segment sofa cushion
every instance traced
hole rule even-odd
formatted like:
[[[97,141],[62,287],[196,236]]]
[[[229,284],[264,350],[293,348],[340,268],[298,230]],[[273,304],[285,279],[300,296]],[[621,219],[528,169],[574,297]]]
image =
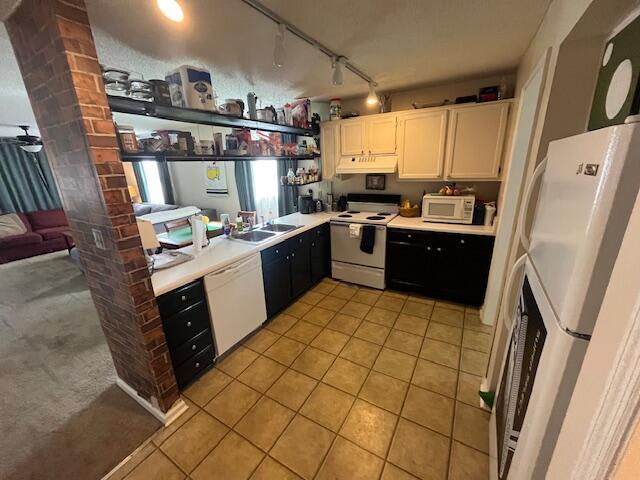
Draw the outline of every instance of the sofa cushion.
[[[51,210],[47,210],[28,212],[26,213],[33,230],[35,231],[47,228],[63,226],[69,226],[65,215],[63,209],[53,209]]]
[[[0,248],[4,248],[17,247],[25,245],[30,245],[39,243],[43,242],[43,237],[35,232],[27,232],[23,234],[7,237],[0,239]]]
[[[0,215],[0,238],[5,238],[5,237],[23,234],[27,232],[27,229],[20,217],[14,213]]]
[[[145,215],[151,213],[151,208],[150,206],[138,203],[134,203],[133,205],[134,215],[137,216]]]
[[[56,238],[63,237],[63,233],[70,233],[70,229],[65,226],[60,227],[56,227],[46,228],[40,229],[35,232],[41,235],[44,240],[51,240]]]
[[[28,218],[25,213],[17,213],[18,216],[21,220],[25,227],[27,232],[31,232],[32,230],[32,228]]]

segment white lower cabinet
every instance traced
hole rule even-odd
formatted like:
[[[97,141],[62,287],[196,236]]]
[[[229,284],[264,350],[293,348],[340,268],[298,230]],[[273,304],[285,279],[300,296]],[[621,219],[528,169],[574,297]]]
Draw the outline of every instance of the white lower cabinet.
[[[398,113],[398,175],[400,179],[442,179],[444,166],[448,110],[442,110],[423,110],[407,113]]]

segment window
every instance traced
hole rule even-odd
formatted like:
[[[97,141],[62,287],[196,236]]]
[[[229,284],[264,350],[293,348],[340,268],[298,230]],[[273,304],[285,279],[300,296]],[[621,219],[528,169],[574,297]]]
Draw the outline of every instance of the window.
[[[158,163],[155,161],[142,161],[140,162],[134,163],[134,170],[140,193],[143,202],[147,202],[159,204],[167,203],[162,182]]]
[[[261,160],[251,162],[252,184],[254,197],[258,219],[259,222],[261,215],[266,219],[278,217],[278,188],[279,182],[278,175],[277,160]]]

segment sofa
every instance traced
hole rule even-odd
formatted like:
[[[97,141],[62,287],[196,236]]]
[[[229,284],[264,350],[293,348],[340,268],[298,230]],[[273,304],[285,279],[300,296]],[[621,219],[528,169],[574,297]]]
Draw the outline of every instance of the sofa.
[[[6,263],[16,260],[67,249],[70,250],[74,245],[66,217],[62,209],[16,213],[26,228],[25,233],[0,238],[0,264]]]

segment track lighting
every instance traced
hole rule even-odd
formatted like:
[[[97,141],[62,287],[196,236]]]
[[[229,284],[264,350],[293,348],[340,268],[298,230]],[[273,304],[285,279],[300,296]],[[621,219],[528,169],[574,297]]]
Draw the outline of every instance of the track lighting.
[[[181,22],[184,18],[184,14],[182,8],[179,3],[175,0],[157,0],[157,6],[166,17],[171,20],[175,22]]]
[[[332,57],[332,66],[333,70],[332,81],[333,85],[343,85],[343,76],[342,67],[343,57]]]
[[[374,84],[373,83],[369,83],[369,93],[366,99],[366,103],[370,105],[373,105],[379,103],[379,100],[374,88]]]
[[[20,145],[20,148],[25,151],[29,153],[37,153],[41,151],[42,149],[42,144],[31,144],[29,145]]]
[[[276,67],[283,67],[285,62],[285,56],[284,37],[286,28],[284,24],[280,23],[278,26],[278,31],[275,36],[274,55],[274,62],[273,62]]]

